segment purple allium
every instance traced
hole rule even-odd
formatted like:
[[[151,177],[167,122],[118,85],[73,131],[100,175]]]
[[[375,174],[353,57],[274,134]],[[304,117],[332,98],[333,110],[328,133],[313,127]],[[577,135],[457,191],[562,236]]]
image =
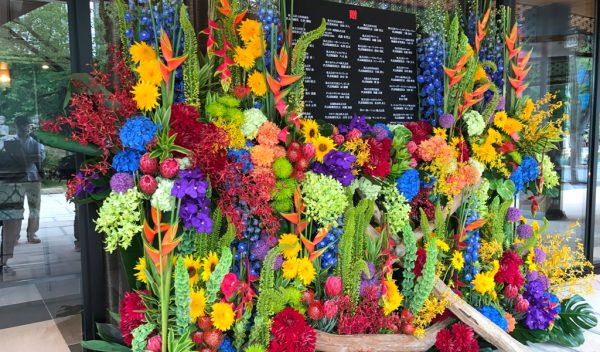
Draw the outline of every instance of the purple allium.
[[[279,270],[281,267],[283,263],[283,259],[281,255],[278,255],[275,260],[274,265],[274,270]]]
[[[503,111],[505,109],[505,105],[506,101],[504,97],[505,96],[500,96],[500,98],[496,108],[496,111]]]
[[[519,209],[514,207],[509,207],[506,215],[506,219],[510,222],[516,222],[520,219],[521,215],[521,213]]]
[[[443,113],[439,118],[438,122],[441,128],[451,128],[454,123],[454,118],[451,114],[447,113]]]
[[[542,248],[539,247],[534,249],[535,261],[536,263],[540,264],[544,262],[546,257],[546,253],[545,252]]]
[[[533,230],[531,226],[527,224],[521,224],[517,226],[516,233],[519,238],[524,240],[528,239],[532,236],[533,232]]]
[[[117,193],[124,193],[133,188],[134,186],[134,180],[132,175],[128,173],[116,173],[111,177],[110,182],[110,186],[113,191]]]

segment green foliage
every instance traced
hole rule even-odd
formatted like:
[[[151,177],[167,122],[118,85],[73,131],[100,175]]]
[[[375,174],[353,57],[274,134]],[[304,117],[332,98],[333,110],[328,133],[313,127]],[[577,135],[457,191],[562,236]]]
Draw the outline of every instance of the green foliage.
[[[177,334],[180,336],[184,336],[188,330],[191,321],[190,314],[190,303],[191,305],[190,291],[189,276],[185,265],[183,256],[179,256],[176,264],[175,271],[174,292],[175,290],[175,317],[176,315],[175,323],[177,330]]]
[[[195,249],[195,245],[196,239],[199,235],[193,230],[187,229],[183,231],[179,245],[175,248],[179,256],[185,256],[193,254]]]
[[[104,352],[131,352],[132,349],[117,343],[100,340],[90,340],[86,341],[82,341],[81,344],[82,347],[88,350]]]
[[[246,309],[240,320],[236,322],[233,328],[233,332],[234,336],[233,340],[233,344],[237,351],[241,351],[241,348],[245,342],[247,337],[247,329],[250,319],[252,315],[252,309]]]
[[[225,247],[229,248],[236,237],[236,231],[235,227],[232,223],[228,223],[227,230],[223,237],[220,239],[219,244],[220,247]]]
[[[502,199],[499,197],[495,197],[490,205],[488,214],[489,220],[484,226],[484,233],[486,233],[490,241],[495,241],[500,244],[512,243],[512,232],[513,230],[512,225],[506,222],[506,216],[508,209],[512,204],[512,200],[505,200],[501,203]]]
[[[211,306],[217,300],[220,289],[221,284],[226,274],[229,273],[233,259],[233,255],[229,247],[222,247],[221,254],[219,261],[209,279],[206,285],[207,306]]]
[[[121,43],[121,47],[125,50],[129,47],[129,42],[127,38],[126,32],[128,27],[127,23],[125,19],[125,14],[127,10],[127,6],[123,0],[116,0],[115,5],[117,16],[118,27],[119,31],[119,35]],[[127,52],[124,52],[124,57],[128,66],[132,68],[134,67],[133,63],[130,56]]]
[[[167,348],[169,352],[192,352],[192,348],[194,347],[194,344],[190,337],[188,332],[176,339],[174,332],[171,330],[169,330],[167,344]]]
[[[216,251],[220,248],[228,244],[220,245],[220,239],[222,224],[224,218],[221,210],[218,206],[213,212],[212,217],[213,222],[212,233],[208,234],[197,234],[195,237],[195,253],[196,257],[200,258],[204,258],[208,255],[210,251]]]
[[[597,326],[598,320],[594,311],[590,304],[585,301],[581,296],[577,295],[562,301],[561,306],[561,312],[553,327],[549,333],[549,341],[565,346],[574,347],[582,345],[585,341],[583,334],[584,330],[588,330]]]
[[[431,293],[435,283],[437,258],[438,251],[435,238],[428,242],[426,253],[426,261],[423,267],[421,276],[417,280],[414,290],[414,294],[410,298],[409,309],[415,314],[420,310],[424,303]]]
[[[307,49],[312,42],[322,37],[326,29],[326,22],[324,18],[321,24],[317,29],[304,33],[298,40],[292,51],[291,60],[291,75],[304,75],[305,71],[305,61]],[[290,90],[288,101],[290,105],[290,112],[300,114],[304,111],[304,86],[303,79],[300,79],[298,83]]]
[[[254,324],[251,329],[250,336],[250,344],[258,344],[262,346],[267,346],[270,339],[270,328],[271,324],[270,315],[270,303],[268,298],[262,294],[275,288],[274,264],[277,257],[280,254],[281,250],[280,246],[276,246],[269,251],[263,262],[263,266],[261,270],[259,289],[260,294],[256,304],[256,315],[254,320]]]
[[[337,274],[343,279],[349,275],[352,261],[351,255],[352,251],[355,228],[355,219],[356,209],[353,207],[347,207],[344,217],[344,228],[338,244],[339,257],[336,268]]]
[[[150,323],[146,323],[139,326],[131,332],[133,337],[131,351],[134,352],[145,352],[146,348],[147,341],[146,340],[151,333],[156,329],[155,325]]]
[[[181,28],[184,33],[184,54],[187,54],[188,56],[183,66],[184,88],[184,94],[186,98],[186,103],[197,108],[200,106],[200,66],[198,58],[198,47],[196,34],[192,24],[189,20],[187,13],[187,8],[183,3],[180,10],[180,20]]]

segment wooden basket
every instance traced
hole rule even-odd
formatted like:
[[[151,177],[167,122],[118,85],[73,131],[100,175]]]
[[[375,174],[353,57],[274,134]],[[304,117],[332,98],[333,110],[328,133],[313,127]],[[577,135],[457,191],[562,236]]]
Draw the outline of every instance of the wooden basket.
[[[450,324],[453,319],[446,319],[445,321],[437,323],[425,330],[425,335],[421,338],[417,338],[409,335],[395,334],[386,334],[368,335],[364,334],[358,335],[339,335],[322,332],[317,330],[316,351],[329,352],[391,352],[426,351],[433,346],[438,332]]]

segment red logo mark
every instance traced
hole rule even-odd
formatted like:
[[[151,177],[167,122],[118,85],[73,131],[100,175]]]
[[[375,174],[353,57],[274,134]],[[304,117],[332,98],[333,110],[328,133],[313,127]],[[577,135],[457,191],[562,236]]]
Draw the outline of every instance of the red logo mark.
[[[349,18],[352,20],[357,20],[358,15],[357,10],[349,10]]]

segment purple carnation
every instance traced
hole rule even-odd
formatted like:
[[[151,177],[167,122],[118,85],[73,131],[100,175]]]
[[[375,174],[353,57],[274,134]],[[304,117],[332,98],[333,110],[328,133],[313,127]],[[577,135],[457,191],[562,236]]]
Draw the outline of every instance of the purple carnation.
[[[533,230],[531,226],[527,224],[519,224],[521,225],[517,226],[516,233],[519,238],[524,240],[528,239],[532,236],[533,232]]]
[[[520,219],[521,215],[521,213],[519,209],[514,207],[509,207],[506,215],[506,219],[510,222],[516,222]]]
[[[534,249],[535,261],[536,263],[540,264],[544,262],[546,257],[546,253],[545,252],[542,248],[539,247]]]
[[[439,118],[438,122],[441,128],[451,128],[454,123],[454,118],[451,114],[447,113],[443,113]]]
[[[132,175],[128,173],[116,173],[111,177],[110,182],[110,186],[113,191],[117,193],[124,193],[133,188],[134,186],[134,180]]]

